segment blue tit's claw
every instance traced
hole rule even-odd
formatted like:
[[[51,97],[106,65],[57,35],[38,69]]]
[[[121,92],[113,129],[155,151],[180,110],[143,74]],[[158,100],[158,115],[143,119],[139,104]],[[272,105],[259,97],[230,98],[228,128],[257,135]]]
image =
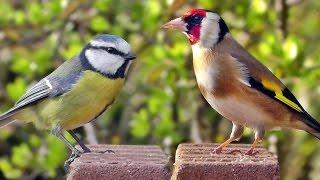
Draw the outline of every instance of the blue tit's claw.
[[[83,153],[88,153],[93,152],[88,148],[84,148],[83,151]]]
[[[72,153],[69,159],[65,161],[64,166],[65,171],[68,172],[69,172],[70,166],[70,164],[77,158],[81,156],[79,155],[83,154],[79,151],[77,149],[76,151],[72,151]]]
[[[98,151],[98,153],[104,154],[105,153],[111,153],[115,154],[115,151],[111,150],[107,149],[109,150]]]

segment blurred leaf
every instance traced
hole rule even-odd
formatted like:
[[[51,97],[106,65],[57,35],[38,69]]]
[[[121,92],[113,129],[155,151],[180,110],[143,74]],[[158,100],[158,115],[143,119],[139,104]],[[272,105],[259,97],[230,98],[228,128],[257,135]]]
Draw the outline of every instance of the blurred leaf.
[[[7,92],[11,100],[16,101],[23,95],[25,91],[27,86],[25,82],[22,78],[16,78],[14,81],[14,82],[7,84],[6,89]]]
[[[19,169],[14,168],[10,163],[7,158],[1,158],[0,161],[0,168],[1,170],[4,174],[6,178],[13,179],[19,179],[21,177],[22,173],[23,172]]]
[[[150,128],[149,119],[147,111],[145,109],[141,109],[134,117],[132,121],[131,122],[131,133],[134,137],[141,138],[145,137],[149,134]]]
[[[94,31],[99,32],[104,32],[108,30],[109,28],[110,30],[110,26],[106,20],[107,19],[105,19],[101,16],[98,16],[94,17],[91,21],[90,26]]]
[[[292,38],[287,38],[283,45],[283,49],[285,58],[288,58],[286,59],[292,60],[296,58],[298,54],[298,46],[296,41]]]
[[[13,147],[12,151],[13,153],[11,159],[13,164],[17,166],[18,167],[22,168],[26,168],[31,165],[29,164],[33,156],[33,154],[27,145],[28,144],[23,143],[18,146]]]

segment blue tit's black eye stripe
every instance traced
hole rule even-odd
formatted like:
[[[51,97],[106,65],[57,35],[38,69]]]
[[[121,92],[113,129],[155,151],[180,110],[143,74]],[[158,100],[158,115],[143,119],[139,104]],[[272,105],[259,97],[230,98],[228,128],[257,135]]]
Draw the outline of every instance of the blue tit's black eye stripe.
[[[117,50],[118,49],[116,49],[112,47],[96,46],[88,45],[88,49],[95,49],[107,51],[108,53],[116,55],[123,56],[126,54],[122,52]]]

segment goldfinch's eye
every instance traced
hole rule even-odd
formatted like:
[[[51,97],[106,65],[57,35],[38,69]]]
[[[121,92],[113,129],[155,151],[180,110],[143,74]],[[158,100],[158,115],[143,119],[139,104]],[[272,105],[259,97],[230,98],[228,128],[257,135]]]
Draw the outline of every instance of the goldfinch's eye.
[[[185,23],[186,21],[189,25],[193,26],[201,23],[201,22],[203,18],[204,17],[197,15],[193,15],[195,16],[190,16],[185,19]]]

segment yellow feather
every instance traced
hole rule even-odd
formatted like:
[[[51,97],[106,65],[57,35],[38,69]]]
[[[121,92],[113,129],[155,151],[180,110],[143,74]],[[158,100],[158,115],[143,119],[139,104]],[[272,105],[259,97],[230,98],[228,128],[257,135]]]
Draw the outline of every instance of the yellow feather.
[[[302,112],[302,109],[295,103],[289,99],[284,96],[283,95],[281,87],[277,84],[266,79],[262,79],[262,85],[267,89],[272,91],[276,94],[275,98],[279,100],[292,108],[299,112]]]
[[[273,82],[266,79],[262,79],[262,82],[261,82],[263,86],[267,89],[268,89],[276,93],[277,94],[281,93],[282,95],[282,92],[281,87],[277,84]]]

